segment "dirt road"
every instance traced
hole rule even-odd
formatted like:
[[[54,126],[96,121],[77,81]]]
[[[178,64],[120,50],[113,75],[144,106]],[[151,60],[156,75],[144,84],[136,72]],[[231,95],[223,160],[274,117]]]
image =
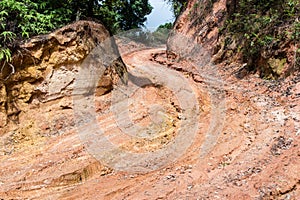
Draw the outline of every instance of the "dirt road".
[[[163,49],[146,49],[124,55],[124,60],[129,67],[130,76],[128,87],[120,86],[107,95],[94,97],[97,120],[94,121],[102,131],[100,136],[95,134],[91,137],[84,137],[73,124],[66,127],[64,133],[46,139],[42,138],[32,146],[21,147],[10,154],[2,155],[0,165],[0,199],[138,199],[300,199],[300,104],[298,76],[294,76],[280,83],[262,80],[254,74],[241,79],[236,78],[235,73],[238,68],[235,64],[226,67],[217,66],[215,80],[187,61],[176,62],[166,58]],[[31,112],[45,114],[41,111],[57,104],[45,104]],[[112,149],[100,148],[104,137],[110,141]],[[72,109],[65,114],[72,121]],[[85,125],[85,130],[92,130],[93,126]],[[102,159],[100,164],[96,158]]]

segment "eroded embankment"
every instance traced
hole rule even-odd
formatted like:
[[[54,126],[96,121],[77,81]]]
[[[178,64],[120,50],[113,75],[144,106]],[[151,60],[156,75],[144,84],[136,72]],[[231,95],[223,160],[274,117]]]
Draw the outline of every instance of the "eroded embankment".
[[[234,62],[228,66],[195,65],[184,59],[166,54],[163,49],[147,49],[130,51],[126,49],[128,53],[123,55],[129,70],[129,85],[116,84],[113,88],[109,72],[99,83],[96,90],[82,95],[82,103],[77,108],[72,90],[70,82],[66,82],[68,90],[59,89],[62,94],[49,99],[44,94],[42,99],[36,98],[23,104],[22,111],[15,114],[20,123],[9,123],[1,134],[0,191],[0,198],[33,199],[202,199],[282,199],[286,198],[295,199],[299,196],[299,155],[300,106],[299,74],[280,82],[262,80],[256,75],[250,75],[241,80],[235,76],[240,66]],[[62,66],[44,71],[48,81],[45,88],[51,91],[63,87],[53,87],[69,77],[72,68]],[[92,108],[93,115],[75,115],[87,108]],[[30,83],[36,87],[41,86],[43,81]],[[29,84],[21,84],[19,92],[24,87]],[[207,62],[201,59],[198,64]],[[77,120],[83,116],[84,121]],[[108,86],[103,88],[101,84]],[[87,122],[82,124],[75,122]]]

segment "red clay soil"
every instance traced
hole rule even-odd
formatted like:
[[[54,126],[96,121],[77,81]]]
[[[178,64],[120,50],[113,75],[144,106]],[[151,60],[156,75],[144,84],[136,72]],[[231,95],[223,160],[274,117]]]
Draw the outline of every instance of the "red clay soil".
[[[191,144],[185,152],[177,158],[169,158],[170,162],[157,169],[146,172],[128,172],[128,170],[117,170],[100,162],[90,155],[86,146],[82,141],[75,127],[66,130],[52,137],[42,138],[37,141],[33,138],[27,138],[27,142],[35,142],[33,146],[18,146],[19,150],[1,155],[0,170],[0,199],[152,199],[300,199],[300,75],[296,74],[283,81],[268,81],[260,79],[257,75],[251,74],[241,79],[237,78],[239,66],[234,64],[227,66],[217,66],[216,70],[220,76],[218,89],[212,91],[219,92],[225,103],[224,105],[216,105],[223,102],[213,100],[213,95],[208,82],[191,64],[186,61],[176,62],[166,58],[165,52],[161,49],[147,49],[127,54],[123,58],[133,76],[138,78],[149,66],[161,70],[170,70],[185,78],[196,98],[199,108],[197,129],[193,138],[186,138]],[[162,88],[158,83],[147,82],[132,95],[132,102],[128,105],[133,123],[149,128],[150,134],[160,133],[151,139],[127,138],[120,133],[115,135],[123,138],[112,137],[111,142],[120,143],[123,150],[137,153],[146,152],[153,152],[164,147],[173,141],[178,135],[182,119],[178,101],[172,97],[172,90],[168,88]],[[110,109],[112,102],[113,92],[95,98],[95,105],[97,112],[99,125],[108,136],[111,132],[121,132],[115,115]],[[161,105],[161,109],[166,113],[165,126],[154,127],[150,126],[153,119],[149,116],[148,106],[155,103]],[[49,108],[54,105],[46,105],[40,110],[33,108],[33,113],[48,108],[49,116],[53,111]],[[68,111],[70,115],[72,111],[71,107],[59,112],[56,116]],[[131,80],[128,87],[133,87],[135,83]],[[60,131],[64,127],[55,127]],[[73,120],[71,117],[63,120]],[[49,129],[44,127],[45,132]]]

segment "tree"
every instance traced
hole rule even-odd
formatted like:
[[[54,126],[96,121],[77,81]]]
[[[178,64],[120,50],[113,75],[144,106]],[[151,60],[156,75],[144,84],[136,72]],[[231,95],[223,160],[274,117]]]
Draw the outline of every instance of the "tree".
[[[148,2],[148,0],[131,0],[127,1],[124,1],[124,3],[120,11],[121,22],[120,27],[123,30],[128,30],[133,28],[137,28],[143,25],[147,18],[145,16],[151,13],[152,9],[152,7]]]
[[[113,33],[115,33],[124,30],[128,30],[141,27],[146,20],[146,15],[150,14],[152,10],[152,6],[148,2],[148,0],[103,0],[98,2],[94,8],[94,17],[101,20],[108,29]]]
[[[187,1],[188,0],[164,0],[172,6],[172,11],[175,17],[178,17],[181,12],[186,5]]]
[[[4,59],[7,63],[11,59],[10,50],[14,48],[16,41],[33,35],[45,33],[69,21],[68,15],[70,12],[70,10],[61,8],[57,8],[56,10],[50,10],[46,9],[46,2],[42,2],[27,0],[1,0],[0,3],[0,61]]]
[[[66,1],[62,0],[0,0],[0,61],[10,62],[11,56],[11,51],[19,40],[39,34],[43,34],[60,27],[66,24],[79,19],[83,19],[100,20],[112,34],[122,30],[129,30],[129,29],[141,27],[146,20],[145,16],[151,13],[152,8],[147,0],[68,0]]]

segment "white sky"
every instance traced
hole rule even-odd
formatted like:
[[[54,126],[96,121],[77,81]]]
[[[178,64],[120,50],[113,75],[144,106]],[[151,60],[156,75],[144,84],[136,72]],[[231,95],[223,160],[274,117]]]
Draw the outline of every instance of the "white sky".
[[[147,28],[151,30],[155,30],[159,25],[164,24],[167,22],[173,22],[174,20],[173,14],[169,5],[163,0],[149,0],[149,1],[153,8],[151,14],[147,16],[147,20],[145,24]]]

